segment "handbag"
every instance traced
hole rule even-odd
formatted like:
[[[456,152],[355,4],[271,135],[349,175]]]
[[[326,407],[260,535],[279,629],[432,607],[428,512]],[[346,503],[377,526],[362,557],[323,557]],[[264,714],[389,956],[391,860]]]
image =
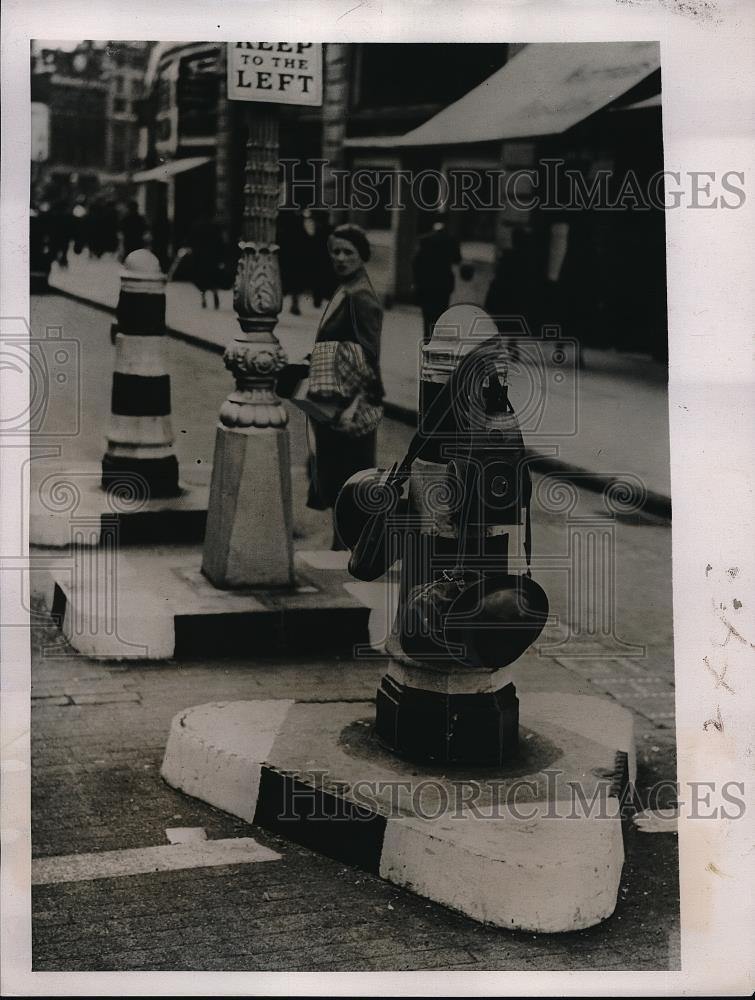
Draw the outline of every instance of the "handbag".
[[[317,398],[311,394],[309,377],[310,369],[309,358],[302,362],[287,364],[277,376],[275,389],[276,393],[280,398],[289,400],[312,419],[321,422],[330,423],[335,419],[342,408],[342,404],[338,401]]]
[[[343,405],[341,401],[334,399],[319,398],[311,394],[309,379],[305,378],[298,385],[290,398],[292,403],[314,421],[319,423],[332,424],[343,409]]]
[[[290,400],[309,417],[318,422],[333,425],[373,376],[360,345],[347,341],[320,341],[314,345],[307,365],[289,365],[281,372],[276,387],[279,395]],[[340,429],[346,436],[356,438],[364,436],[376,429],[383,416],[383,406],[361,395],[351,421]]]

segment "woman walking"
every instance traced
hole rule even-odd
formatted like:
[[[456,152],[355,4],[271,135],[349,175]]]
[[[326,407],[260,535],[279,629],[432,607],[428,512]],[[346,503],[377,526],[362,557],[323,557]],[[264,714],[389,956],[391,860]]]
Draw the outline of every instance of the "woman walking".
[[[221,281],[221,272],[224,254],[224,246],[223,237],[219,226],[207,216],[203,216],[193,227],[190,239],[190,260],[192,279],[201,296],[201,308],[207,308],[206,292],[212,293],[214,309],[219,309],[219,298],[218,291]]]
[[[333,408],[334,417],[310,421],[308,433],[312,447],[310,459],[310,486],[307,506],[319,510],[332,509],[342,486],[355,472],[375,466],[377,428],[382,418],[384,390],[379,368],[382,309],[365,269],[371,253],[367,237],[359,227],[347,224],[337,227],[328,239],[328,252],[339,284],[321,319],[310,361],[308,398]],[[347,548],[339,538],[334,524],[332,549]]]

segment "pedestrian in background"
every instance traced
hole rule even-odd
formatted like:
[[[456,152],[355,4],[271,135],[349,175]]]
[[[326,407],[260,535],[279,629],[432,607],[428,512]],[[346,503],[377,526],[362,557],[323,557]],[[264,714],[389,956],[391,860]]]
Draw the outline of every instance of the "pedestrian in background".
[[[500,333],[509,337],[509,348],[513,359],[519,356],[518,336],[526,335],[537,329],[538,317],[534,314],[536,281],[535,267],[531,254],[529,234],[519,226],[513,230],[510,248],[500,252],[494,275],[489,285],[483,308],[494,320]]]
[[[306,231],[302,212],[282,211],[278,213],[277,241],[279,248],[279,260],[283,295],[291,297],[290,311],[291,315],[301,315],[300,297],[306,289],[308,266],[310,259],[311,240]]]
[[[338,226],[329,237],[328,246],[332,266],[339,284],[320,321],[310,360],[309,396],[325,403],[335,403],[336,415],[328,420],[311,419],[307,425],[311,449],[309,466],[310,484],[307,506],[317,510],[332,509],[343,485],[355,472],[375,466],[377,429],[382,418],[384,390],[380,370],[380,348],[383,311],[364,266],[370,258],[370,246],[364,231],[357,225]],[[332,549],[339,550],[347,548],[338,535],[334,521]]]
[[[415,299],[420,306],[423,318],[423,342],[428,343],[432,335],[433,326],[442,313],[447,309],[455,282],[453,266],[461,261],[459,243],[448,234],[445,220],[442,218],[435,222],[430,232],[421,237],[412,264]]]
[[[88,221],[88,239],[90,255],[98,259],[106,253],[116,253],[118,249],[118,230],[119,224],[116,206],[111,200],[97,198],[90,206]]]
[[[68,268],[68,250],[73,234],[73,217],[66,197],[62,196],[53,203],[49,216],[49,221],[53,258],[60,267]]]
[[[189,243],[189,249],[191,254],[190,267],[193,282],[200,292],[202,309],[207,307],[206,295],[208,291],[212,294],[215,309],[219,309],[219,299],[218,290],[222,281],[222,271],[224,259],[224,240],[219,226],[207,216],[203,216],[192,228]]]
[[[39,205],[32,204],[30,209],[29,236],[30,290],[34,294],[47,291],[49,275],[53,259],[49,223],[49,206],[42,201]]]
[[[88,245],[89,232],[88,215],[88,210],[84,198],[80,195],[77,199],[72,211],[74,247],[74,252],[78,257]]]
[[[310,279],[313,302],[315,308],[319,308],[323,302],[331,298],[337,286],[337,282],[332,265],[328,248],[328,240],[333,228],[330,224],[327,212],[322,210],[309,210],[304,212],[305,218],[305,223],[311,236],[310,271]]]
[[[147,232],[147,224],[145,218],[139,213],[138,204],[135,200],[130,200],[127,204],[127,209],[119,227],[122,241],[121,256],[122,261],[133,251],[145,247]]]
[[[476,271],[474,265],[470,263],[465,262],[460,264],[458,271],[458,280],[455,286],[452,296],[453,304],[477,304],[477,292],[475,279],[476,277]]]

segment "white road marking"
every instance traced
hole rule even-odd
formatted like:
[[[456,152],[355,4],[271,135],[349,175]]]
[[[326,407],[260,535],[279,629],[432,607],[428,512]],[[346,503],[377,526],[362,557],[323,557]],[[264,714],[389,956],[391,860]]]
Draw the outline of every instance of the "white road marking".
[[[232,838],[216,840],[194,840],[162,846],[32,859],[32,885],[52,884],[145,874],[161,871],[173,871],[194,868],[244,864],[280,860],[281,855],[259,844],[252,838]]]
[[[205,828],[193,828],[177,827],[175,828],[166,828],[165,832],[170,844],[183,844],[200,842],[208,840]]]

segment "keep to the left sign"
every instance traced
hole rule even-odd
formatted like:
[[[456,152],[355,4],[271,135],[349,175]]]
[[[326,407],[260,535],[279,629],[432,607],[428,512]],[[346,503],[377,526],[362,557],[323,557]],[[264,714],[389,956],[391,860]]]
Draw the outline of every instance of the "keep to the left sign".
[[[322,105],[322,44],[295,42],[236,42],[228,44],[228,98],[232,100],[258,101],[276,103],[315,106]]]

